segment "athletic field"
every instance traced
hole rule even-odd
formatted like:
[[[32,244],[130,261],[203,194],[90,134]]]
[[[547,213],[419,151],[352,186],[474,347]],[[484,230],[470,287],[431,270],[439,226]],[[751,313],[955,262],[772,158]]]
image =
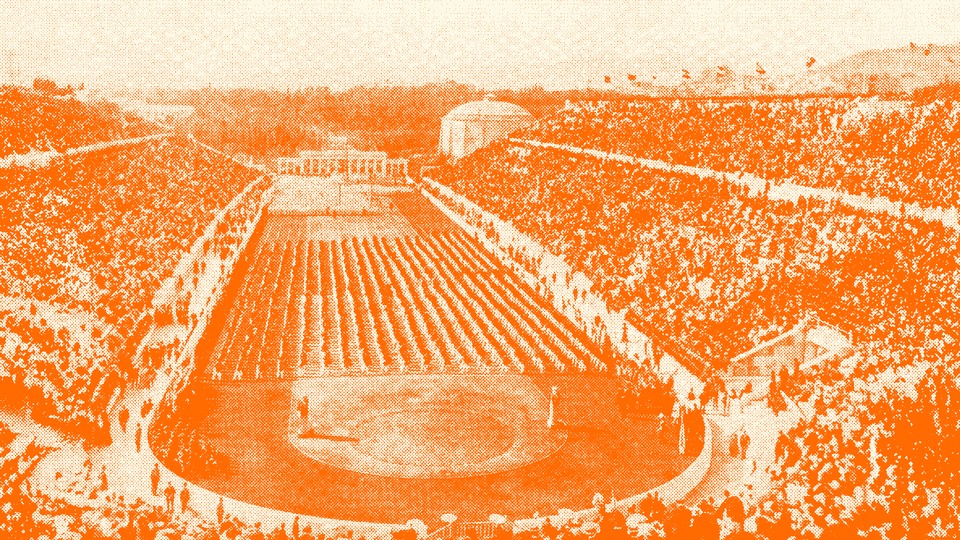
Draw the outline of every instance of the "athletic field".
[[[399,523],[415,517],[436,526],[440,514],[451,512],[466,520],[485,520],[492,512],[520,518],[588,507],[595,491],[626,498],[656,486],[679,474],[691,461],[677,453],[677,440],[659,437],[656,418],[623,417],[614,405],[616,385],[600,355],[600,348],[475,239],[415,191],[365,194],[359,189],[342,208],[340,193],[314,197],[318,214],[292,214],[295,201],[287,197],[281,212],[267,213],[238,267],[197,350],[198,368],[189,384],[196,393],[193,403],[180,409],[179,424],[200,432],[216,452],[228,457],[228,470],[212,477],[188,479],[212,491],[249,503],[296,513],[348,520]],[[556,389],[552,424],[550,395]]]

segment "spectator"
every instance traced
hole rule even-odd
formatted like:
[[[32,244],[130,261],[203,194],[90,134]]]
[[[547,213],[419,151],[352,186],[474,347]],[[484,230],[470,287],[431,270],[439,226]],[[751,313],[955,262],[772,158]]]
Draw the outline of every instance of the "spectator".
[[[157,464],[156,462],[151,472],[150,479],[151,483],[152,493],[155,497],[159,494],[158,491],[161,475],[158,462]]]
[[[174,506],[176,495],[176,489],[173,487],[172,482],[168,482],[168,486],[164,489],[164,493],[166,505],[165,507],[167,513],[171,514],[175,511]]]

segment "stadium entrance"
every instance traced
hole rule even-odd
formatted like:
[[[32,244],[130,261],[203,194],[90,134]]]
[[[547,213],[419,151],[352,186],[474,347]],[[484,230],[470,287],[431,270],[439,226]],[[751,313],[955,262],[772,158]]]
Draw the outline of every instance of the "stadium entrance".
[[[314,151],[301,151],[298,156],[278,158],[277,170],[281,175],[328,176],[341,173],[346,178],[364,181],[374,178],[379,179],[401,179],[407,177],[407,159],[389,159],[384,151],[359,151],[347,147],[343,149],[333,149]]]

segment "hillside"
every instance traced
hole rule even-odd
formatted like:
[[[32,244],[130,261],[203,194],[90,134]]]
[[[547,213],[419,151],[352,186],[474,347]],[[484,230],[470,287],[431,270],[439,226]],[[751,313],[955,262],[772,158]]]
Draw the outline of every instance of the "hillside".
[[[949,45],[938,45],[916,44],[897,48],[868,50],[860,52],[830,64],[821,70],[823,74],[838,80],[868,79],[872,76],[879,78],[889,77],[898,82],[901,88],[906,91],[943,82],[945,78],[952,80],[960,80],[960,43]]]

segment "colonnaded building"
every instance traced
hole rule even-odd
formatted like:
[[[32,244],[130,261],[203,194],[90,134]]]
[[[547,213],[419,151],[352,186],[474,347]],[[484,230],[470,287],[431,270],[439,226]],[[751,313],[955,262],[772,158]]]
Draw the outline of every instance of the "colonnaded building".
[[[352,149],[326,149],[328,150],[301,151],[298,156],[278,158],[278,173],[283,174],[313,176],[327,176],[335,174],[353,175],[357,181],[373,177],[382,178],[405,178],[407,174],[407,159],[392,159],[387,157],[387,153],[383,151],[360,151]]]
[[[512,132],[528,125],[534,121],[533,116],[523,108],[511,103],[493,100],[491,95],[487,95],[484,100],[465,103],[451,110],[442,120],[439,148],[441,153],[456,159],[464,157],[498,139],[505,137]]]

